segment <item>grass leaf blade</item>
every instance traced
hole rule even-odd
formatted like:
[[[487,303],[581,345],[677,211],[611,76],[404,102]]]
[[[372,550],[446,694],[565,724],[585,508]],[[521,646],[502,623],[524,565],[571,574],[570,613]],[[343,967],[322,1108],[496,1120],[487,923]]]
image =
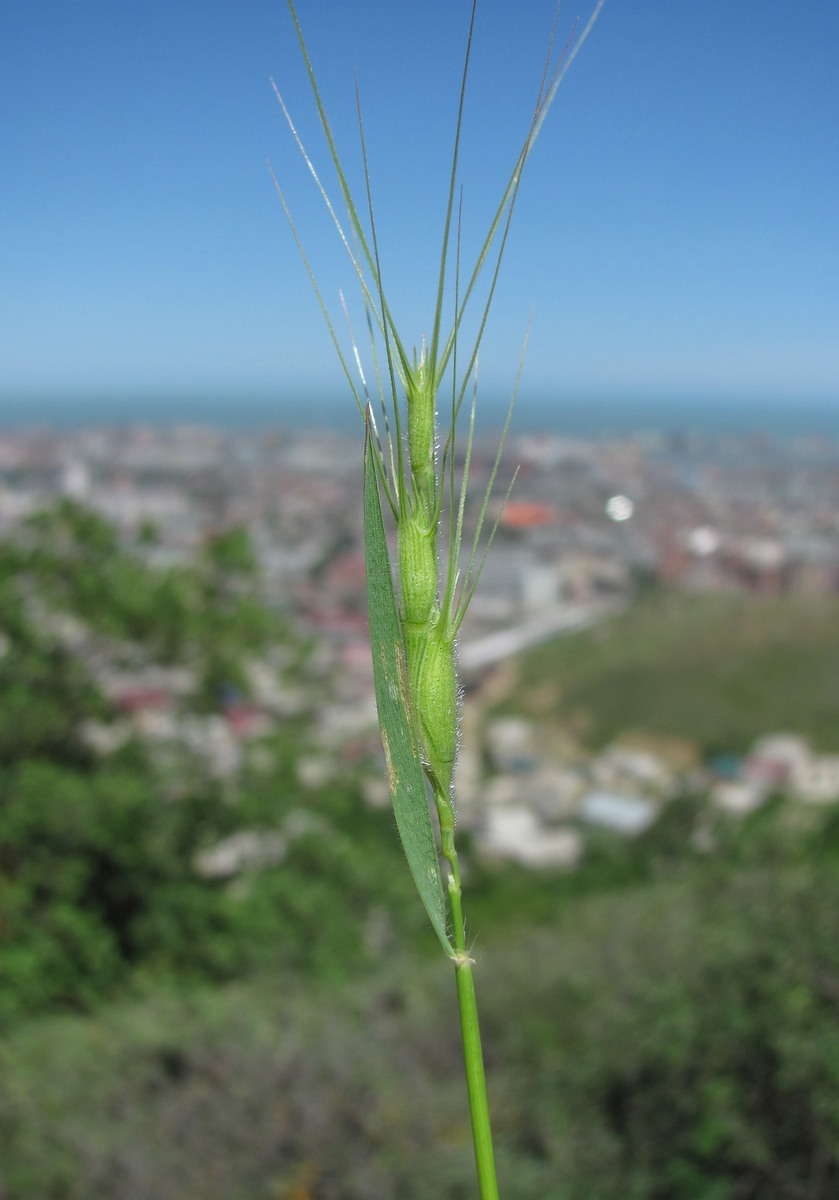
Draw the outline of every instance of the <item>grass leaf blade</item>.
[[[367,573],[368,606],[376,698],[394,813],[409,867],[431,922],[448,956],[456,953],[446,933],[446,909],[437,852],[427,800],[424,773],[408,710],[403,648],[381,506],[373,440],[368,426],[365,442],[364,482],[364,530]]]

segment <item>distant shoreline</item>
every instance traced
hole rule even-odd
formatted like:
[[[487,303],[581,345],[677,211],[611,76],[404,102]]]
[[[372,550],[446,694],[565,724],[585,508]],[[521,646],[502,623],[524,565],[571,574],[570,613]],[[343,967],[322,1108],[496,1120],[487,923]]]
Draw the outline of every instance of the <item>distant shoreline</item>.
[[[513,429],[519,434],[544,433],[560,436],[593,437],[647,433],[695,432],[708,435],[839,436],[839,399],[833,402],[759,401],[726,401],[699,397],[666,399],[547,398],[522,396],[516,407]],[[91,426],[194,425],[253,431],[264,429],[328,427],[338,432],[350,432],[360,427],[360,417],[351,399],[328,400],[315,396],[281,400],[273,397],[125,396],[56,399],[51,397],[0,399],[0,431],[47,429],[68,430]],[[503,420],[504,404],[488,398],[479,405],[483,426],[498,424]]]

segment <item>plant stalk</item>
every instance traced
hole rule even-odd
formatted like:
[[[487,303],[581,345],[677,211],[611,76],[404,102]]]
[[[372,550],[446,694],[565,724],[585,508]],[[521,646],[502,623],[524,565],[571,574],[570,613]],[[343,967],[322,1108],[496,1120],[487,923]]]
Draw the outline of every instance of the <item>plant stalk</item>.
[[[466,1081],[475,1159],[481,1200],[499,1200],[491,1126],[473,972],[473,961],[466,950],[459,873],[449,875],[449,892],[457,953],[455,960],[455,973],[462,1037]],[[456,872],[456,857],[453,866]]]

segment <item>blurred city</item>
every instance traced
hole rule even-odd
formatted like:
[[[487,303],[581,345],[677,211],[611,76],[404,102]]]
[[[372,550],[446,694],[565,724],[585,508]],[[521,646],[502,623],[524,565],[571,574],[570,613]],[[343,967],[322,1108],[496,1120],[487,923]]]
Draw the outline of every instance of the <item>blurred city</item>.
[[[450,996],[397,842],[376,719],[366,609],[361,496],[362,432],[141,425],[3,430],[0,443],[0,1026],[11,1038],[0,1057],[10,1090],[0,1098],[0,1144],[9,1154],[0,1197],[258,1197],[281,1200],[407,1196],[413,1178],[458,1197],[471,1170],[453,1028],[439,1032]],[[615,1196],[645,1155],[658,1182],[638,1197],[828,1197],[839,1178],[839,1076],[823,1055],[835,1044],[839,972],[834,939],[839,812],[839,439],[824,436],[686,433],[510,437],[473,562],[496,533],[459,640],[463,734],[455,773],[459,837],[487,1019],[502,1160],[514,1165],[518,1197],[574,1197],[594,1179]],[[469,467],[462,577],[495,458],[497,435],[480,435]],[[701,1190],[740,1176],[748,1190]],[[443,1147],[434,1169],[424,1162],[429,1143]],[[790,1124],[790,1105],[799,1106],[809,1125]],[[371,1107],[356,1115],[358,1087]]]
[[[595,752],[574,730],[573,712],[551,726],[532,713],[497,711],[515,690],[519,654],[565,634],[609,624],[651,591],[750,597],[830,597],[839,594],[839,443],[829,438],[649,433],[588,439],[530,435],[511,439],[489,513],[498,530],[460,639],[459,657],[464,687],[464,739],[458,762],[460,817],[482,854],[513,858],[526,865],[575,864],[584,852],[586,826],[603,826],[631,835],[652,822],[667,799],[686,790],[707,790],[716,804],[747,813],[781,786],[815,804],[839,798],[839,741],[817,753],[803,730],[766,728],[748,749],[733,743],[709,760],[699,731],[632,728],[633,697],[628,696],[625,735]],[[31,596],[41,624],[82,662],[118,714],[109,724],[87,723],[84,736],[103,754],[137,733],[152,744],[188,744],[219,778],[234,776],[253,745],[292,714],[310,710],[317,726],[317,753],[297,765],[303,776],[330,778],[347,762],[376,757],[378,742],[366,618],[357,436],[316,430],[235,432],[206,427],[142,428],[7,432],[0,441],[0,534],[26,545],[29,519],[48,506],[69,502],[100,516],[147,566],[160,572],[196,561],[209,540],[234,529],[248,542],[260,601],[286,619],[295,637],[316,647],[303,670],[291,679],[284,665],[289,653],[278,645],[246,664],[247,686],[220,683],[215,711],[195,713],[196,671],[158,661],[143,647],[101,636],[74,613],[43,606],[43,597]],[[469,515],[480,507],[498,445],[494,435],[477,443],[469,480]],[[259,851],[241,835],[213,859],[219,865]],[[365,782],[371,803],[388,803],[383,781],[375,773]],[[518,469],[513,490],[504,504],[513,466]]]

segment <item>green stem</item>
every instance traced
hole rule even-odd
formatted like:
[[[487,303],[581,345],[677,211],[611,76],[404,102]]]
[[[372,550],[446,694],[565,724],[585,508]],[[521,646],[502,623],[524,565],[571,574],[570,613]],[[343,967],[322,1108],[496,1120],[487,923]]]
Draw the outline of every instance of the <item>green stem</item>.
[[[473,1142],[481,1200],[498,1200],[498,1193],[487,1091],[473,974],[473,962],[466,949],[459,874],[456,852],[451,859],[452,873],[449,878],[449,891],[456,949],[455,971]]]

